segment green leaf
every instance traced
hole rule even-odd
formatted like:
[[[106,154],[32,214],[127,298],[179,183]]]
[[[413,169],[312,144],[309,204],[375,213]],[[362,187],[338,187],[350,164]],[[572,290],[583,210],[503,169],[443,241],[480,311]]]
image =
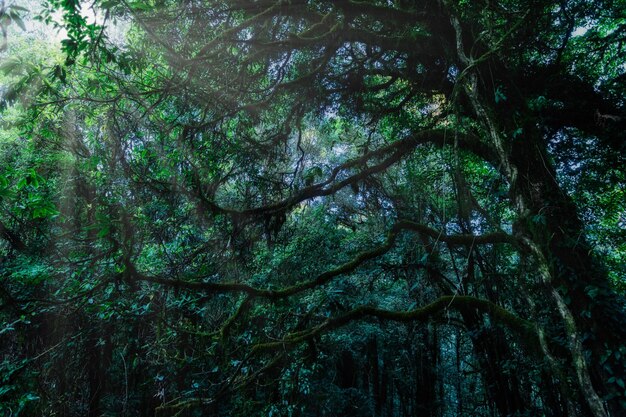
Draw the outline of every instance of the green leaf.
[[[98,231],[97,236],[100,238],[102,238],[110,234],[110,226],[105,226]]]
[[[101,3],[101,7],[104,9],[108,9],[118,5],[119,3],[119,1],[113,0],[106,0]]]
[[[15,389],[15,386],[11,385],[7,385],[5,386],[0,386],[0,397],[1,397],[11,391],[11,390]]]
[[[507,100],[507,96],[504,93],[501,86],[498,86],[495,91],[494,94],[495,103],[497,104],[499,103]]]
[[[153,9],[153,7],[144,3],[143,1],[139,1],[131,3],[130,2],[129,6],[132,10],[141,11],[149,11]]]
[[[66,80],[66,72],[65,68],[61,65],[56,65],[54,68],[53,75],[62,82],[65,82]]]
[[[8,75],[12,73],[17,69],[22,67],[22,62],[19,58],[13,57],[6,59],[5,62],[0,65],[0,70],[3,74]]]
[[[29,184],[29,177],[24,177],[20,179],[21,180],[17,183],[17,187],[18,189],[22,189],[25,187]]]
[[[11,14],[11,18],[13,22],[17,24],[23,31],[26,31],[27,30],[25,25],[23,21],[19,15],[17,13],[13,12]]]
[[[595,286],[587,286],[585,289],[586,293],[590,296],[589,297],[593,299],[594,298],[598,295],[599,291],[599,288]]]

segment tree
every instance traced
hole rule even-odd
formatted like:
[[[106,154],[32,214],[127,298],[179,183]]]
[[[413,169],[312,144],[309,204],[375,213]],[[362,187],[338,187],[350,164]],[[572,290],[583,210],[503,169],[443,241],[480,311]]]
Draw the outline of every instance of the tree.
[[[347,1],[95,1],[89,19],[79,0],[54,1],[39,16],[50,24],[62,10],[64,62],[35,66],[20,77],[4,100],[8,106],[38,77],[18,123],[31,148],[6,151],[5,160],[42,155],[0,184],[10,192],[0,225],[5,261],[2,290],[4,317],[12,324],[26,312],[35,318],[5,345],[27,347],[23,354],[11,354],[4,373],[13,386],[35,390],[42,399],[32,406],[68,415],[183,413],[338,415],[520,415],[524,414],[618,416],[625,407],[624,233],[614,232],[624,222],[624,141],[622,41],[625,29],[622,2]],[[30,388],[35,370],[44,372],[44,387]],[[75,394],[67,387],[73,374],[83,381]],[[64,397],[76,405],[69,410],[49,399]],[[47,336],[32,345],[27,336],[36,331]],[[58,357],[40,359],[59,345]],[[16,369],[31,370],[18,383]],[[61,320],[71,310],[78,318]],[[269,386],[255,392],[253,383]]]

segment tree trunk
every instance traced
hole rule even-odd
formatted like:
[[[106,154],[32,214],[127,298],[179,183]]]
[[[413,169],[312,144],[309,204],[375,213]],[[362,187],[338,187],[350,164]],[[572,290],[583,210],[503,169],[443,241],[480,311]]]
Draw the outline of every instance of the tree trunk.
[[[623,335],[620,324],[624,322],[624,312],[615,293],[610,290],[607,277],[602,268],[593,261],[583,237],[583,229],[572,200],[561,189],[555,177],[555,171],[550,165],[544,143],[536,126],[539,121],[532,119],[522,126],[523,137],[515,139],[507,138],[504,133],[517,124],[509,117],[494,118],[487,99],[480,93],[479,74],[475,69],[470,71],[463,82],[464,91],[470,102],[472,109],[487,131],[488,137],[496,152],[501,171],[505,174],[510,184],[509,196],[518,218],[514,231],[523,243],[523,247],[534,257],[540,276],[555,307],[565,332],[571,359],[580,390],[585,398],[591,414],[597,417],[608,416],[596,389],[601,388],[604,393],[609,393],[608,387],[594,387],[588,362],[583,351],[582,336],[596,334],[589,344],[594,346],[591,362],[594,374],[604,375],[599,356],[606,346],[613,348],[621,346]],[[456,31],[458,56],[461,63],[470,70],[477,64],[464,51],[460,23],[453,17],[452,23]],[[603,294],[601,300],[594,300],[587,294],[591,289]],[[616,362],[614,371],[619,375],[625,374],[623,364]],[[602,327],[609,331],[599,331]]]
[[[381,416],[382,406],[380,387],[379,356],[378,355],[378,344],[376,336],[373,336],[368,343],[368,355],[369,369],[371,377],[371,390],[374,402],[374,416]]]

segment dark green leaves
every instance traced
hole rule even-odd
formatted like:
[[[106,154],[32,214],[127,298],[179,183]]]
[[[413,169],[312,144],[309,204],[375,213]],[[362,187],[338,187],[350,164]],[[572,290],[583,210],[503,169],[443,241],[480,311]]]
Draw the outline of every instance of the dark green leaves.
[[[502,102],[507,100],[507,97],[503,90],[503,88],[502,86],[498,86],[494,92],[494,99],[496,104],[498,104]]]

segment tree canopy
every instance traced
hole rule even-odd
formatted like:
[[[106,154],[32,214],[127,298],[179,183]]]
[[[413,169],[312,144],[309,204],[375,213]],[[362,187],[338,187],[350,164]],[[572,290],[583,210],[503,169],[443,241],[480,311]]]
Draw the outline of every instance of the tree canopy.
[[[584,416],[620,416],[626,411],[626,163],[626,66],[626,2],[614,0],[531,1],[391,0],[45,0],[40,8],[1,0],[0,151],[0,415],[89,416]]]

